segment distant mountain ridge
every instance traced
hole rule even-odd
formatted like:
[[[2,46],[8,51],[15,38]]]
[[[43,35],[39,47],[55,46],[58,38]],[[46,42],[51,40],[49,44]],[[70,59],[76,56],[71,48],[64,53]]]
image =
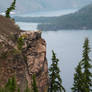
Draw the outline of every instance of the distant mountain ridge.
[[[80,0],[15,0],[17,1],[16,8],[16,12],[19,13],[28,13],[34,11],[32,12],[37,11],[35,12],[40,11],[51,10],[62,9],[77,8],[83,7],[83,6],[92,2],[92,0],[82,0],[84,1]],[[4,12],[9,6],[13,0],[0,0],[0,12]]]
[[[77,12],[73,13],[75,14],[70,14],[58,17],[52,19],[55,19],[47,22],[49,23],[46,23],[38,25],[38,29],[41,30],[49,30],[47,31],[51,30],[55,30],[68,29],[92,29],[92,4],[87,5],[86,7],[84,7]],[[50,19],[49,17],[48,21]]]

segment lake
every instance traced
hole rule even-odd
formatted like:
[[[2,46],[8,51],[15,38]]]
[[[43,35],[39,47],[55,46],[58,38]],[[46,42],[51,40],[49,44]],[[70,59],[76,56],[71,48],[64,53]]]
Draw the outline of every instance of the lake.
[[[82,48],[85,38],[88,37],[90,42],[90,46],[92,50],[92,30],[60,30],[58,31],[48,31],[44,32],[43,30],[42,35],[42,37],[46,40],[47,46],[47,55],[48,63],[49,67],[51,63],[52,51],[53,50],[55,51],[56,55],[59,59],[60,60],[59,62],[59,66],[61,70],[61,76],[63,83],[64,86],[66,90],[66,92],[71,92],[71,88],[73,83],[73,75],[75,71],[76,70],[74,70],[80,60],[81,60],[82,56],[82,52],[83,48]],[[30,30],[36,30],[37,26],[37,24],[33,23],[27,23],[17,22],[17,23],[20,27],[21,29]],[[90,58],[92,59],[92,51],[90,54]]]

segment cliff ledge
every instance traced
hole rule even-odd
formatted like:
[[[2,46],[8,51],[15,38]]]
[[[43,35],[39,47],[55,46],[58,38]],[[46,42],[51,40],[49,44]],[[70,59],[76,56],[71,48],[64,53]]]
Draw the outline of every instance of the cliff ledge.
[[[31,88],[32,80],[32,74],[35,74],[36,76],[37,81],[37,85],[39,89],[39,92],[45,92],[47,90],[48,82],[48,66],[46,56],[46,44],[45,40],[41,38],[41,32],[39,31],[24,31],[20,30],[18,26],[15,25],[13,21],[2,16],[0,16],[0,86],[6,85],[5,84],[8,80],[8,78],[10,78],[14,76],[16,76],[17,85],[20,87],[21,91],[22,92],[24,91],[24,89],[28,83],[29,88],[30,86]]]

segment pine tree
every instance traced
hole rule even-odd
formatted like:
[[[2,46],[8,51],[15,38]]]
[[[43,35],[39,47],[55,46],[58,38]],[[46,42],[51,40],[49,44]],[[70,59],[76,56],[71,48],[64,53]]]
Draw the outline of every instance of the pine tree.
[[[64,91],[65,92],[65,90],[63,86],[62,85],[62,81],[60,77],[60,73],[59,75],[60,71],[60,70],[58,66],[59,59],[57,58],[56,57],[56,53],[55,55],[54,51],[52,51],[52,63],[49,69],[49,76],[50,84],[48,90],[48,92],[63,92]]]
[[[0,92],[6,92],[5,89],[6,88],[0,88]]]
[[[5,90],[8,92],[10,92],[10,90],[12,82],[10,78],[9,77],[8,81],[5,86]]]
[[[19,89],[18,87],[17,92],[20,92],[20,88]]]
[[[15,92],[16,90],[16,81],[14,76],[13,78],[9,79],[8,80],[7,84],[5,86],[5,90],[8,92]]]
[[[76,72],[74,75],[74,83],[72,88],[72,92],[83,92],[83,75],[81,65],[81,63],[79,63],[76,69],[75,68]]]
[[[83,84],[84,88],[84,91],[82,92],[92,92],[92,74],[90,70],[92,69],[92,65],[91,64],[92,62],[90,62],[91,60],[89,57],[90,48],[89,47],[89,42],[88,38],[86,38],[84,44],[83,49],[84,47],[83,54],[82,58],[83,56],[83,58],[81,62],[82,63],[83,71],[84,85]]]
[[[38,90],[36,82],[36,77],[34,73],[32,77],[33,83],[32,81],[33,92],[38,92]]]
[[[89,42],[88,38],[86,38],[83,46],[84,50],[83,51],[83,57],[82,55],[83,58],[80,62],[76,69],[76,73],[74,75],[74,82],[72,90],[72,92],[92,92],[92,73],[90,71],[92,68],[92,66],[90,62],[91,60],[89,57],[90,48],[89,47]]]
[[[11,88],[11,92],[15,92],[16,90],[16,79],[17,78],[13,77],[12,77],[11,81],[12,79]]]
[[[10,12],[14,10],[15,10],[15,8],[16,0],[14,0],[10,6],[11,7],[7,8],[6,13],[6,17],[9,18],[10,18]]]
[[[23,91],[26,92],[31,92],[29,88],[28,89],[28,85],[27,85],[25,90]]]

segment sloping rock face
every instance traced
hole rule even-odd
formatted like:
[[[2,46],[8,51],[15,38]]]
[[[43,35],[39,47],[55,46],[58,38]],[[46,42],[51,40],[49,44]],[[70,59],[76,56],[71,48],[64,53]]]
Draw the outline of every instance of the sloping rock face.
[[[7,34],[9,37],[11,33],[12,34],[13,34],[17,32],[17,33],[21,31],[17,25],[16,25],[12,19],[9,19],[4,17],[0,15],[0,34]]]
[[[10,40],[9,36],[11,36],[6,34],[5,35],[0,34],[0,86],[4,86],[10,77],[16,76],[17,85],[20,87],[21,91],[22,92],[23,92],[26,87],[27,83],[30,89],[31,87],[32,89],[32,75],[35,74],[36,76],[37,84],[39,91],[40,92],[45,92],[47,91],[48,83],[48,66],[46,56],[46,42],[41,37],[41,32],[39,31],[34,32],[26,31],[21,31],[17,33],[15,31]],[[2,32],[1,29],[2,29],[0,25],[0,32]],[[19,30],[20,29],[14,28],[15,29]],[[7,33],[7,32],[8,31],[4,32]],[[5,22],[4,24],[6,24]],[[13,27],[15,27],[14,25]]]
[[[26,67],[27,71],[26,74],[26,78],[28,82],[29,87],[30,86],[32,81],[32,74],[36,74],[37,78],[36,76],[37,80],[37,84],[39,88],[40,92],[45,92],[48,84],[48,66],[46,56],[46,46],[45,39],[44,41],[41,37],[41,32],[37,31],[39,32],[22,32],[20,36],[21,36],[23,37],[24,35],[24,39],[23,52],[25,57],[26,55]]]

